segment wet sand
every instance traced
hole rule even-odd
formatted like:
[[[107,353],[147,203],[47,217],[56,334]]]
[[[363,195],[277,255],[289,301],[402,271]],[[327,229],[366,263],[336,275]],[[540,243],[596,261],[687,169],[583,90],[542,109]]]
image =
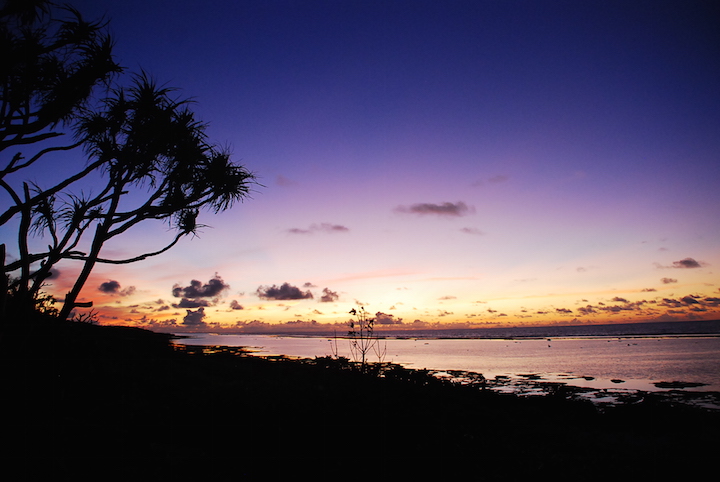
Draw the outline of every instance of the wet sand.
[[[310,473],[321,479],[365,473],[367,477],[440,473],[479,480],[582,473],[611,477],[698,476],[715,467],[720,413],[654,393],[620,404],[605,404],[602,408],[578,395],[583,391],[562,384],[547,388],[542,396],[525,396],[482,387],[481,381],[461,383],[421,370],[390,367],[382,376],[361,373],[345,362],[327,358],[308,360],[249,356],[239,348],[176,347],[167,336],[139,330],[74,324],[51,328],[21,329],[2,335],[4,438],[12,441],[4,459],[23,468],[26,477],[47,470],[76,474],[168,477],[193,474],[211,476],[231,475],[244,481]],[[528,379],[529,387],[543,381]]]

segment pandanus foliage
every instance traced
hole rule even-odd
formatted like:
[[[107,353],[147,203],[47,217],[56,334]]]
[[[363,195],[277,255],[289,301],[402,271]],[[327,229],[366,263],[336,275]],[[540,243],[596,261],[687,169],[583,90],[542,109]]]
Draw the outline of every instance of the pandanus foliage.
[[[68,6],[54,10],[51,2],[40,0],[5,0],[0,3],[0,51],[2,55],[0,66],[0,152],[11,147],[22,146],[62,136],[62,132],[54,129],[58,124],[72,120],[82,106],[86,104],[94,88],[110,79],[122,70],[112,57],[112,40],[104,31],[102,23],[86,21],[78,11]],[[12,159],[0,172],[0,178],[28,166],[45,153],[25,159],[21,153],[15,153]]]
[[[112,41],[101,22],[88,21],[76,10],[68,6],[60,7],[46,0],[0,0],[0,186],[11,201],[0,211],[0,226],[16,220],[18,225],[17,240],[18,261],[5,266],[5,244],[0,245],[0,263],[3,267],[0,309],[4,309],[5,295],[10,292],[21,305],[38,304],[37,290],[32,294],[29,286],[37,280],[31,271],[31,264],[44,258],[29,252],[28,237],[34,227],[32,218],[35,213],[47,211],[57,193],[94,170],[98,165],[90,165],[52,186],[41,189],[27,183],[16,183],[13,177],[60,151],[69,151],[78,147],[81,141],[72,139],[62,142],[66,133],[63,128],[72,123],[98,87],[106,85],[121,69],[112,56]],[[18,272],[19,276],[9,284],[5,273]]]
[[[104,183],[102,188],[92,196],[77,200],[68,210],[65,217],[79,222],[75,231],[86,233],[88,222],[95,225],[88,253],[65,252],[64,257],[84,261],[84,266],[60,313],[61,318],[69,314],[95,263],[130,263],[163,253],[173,247],[182,237],[196,233],[199,210],[208,209],[215,213],[225,210],[249,195],[254,181],[253,173],[232,162],[229,153],[208,143],[205,132],[205,125],[197,121],[186,100],[174,100],[171,89],[159,87],[145,74],[136,77],[131,88],[117,90],[105,101],[103,109],[89,113],[80,120],[77,133],[91,159],[99,161]],[[123,259],[108,259],[100,256],[103,244],[147,220],[162,220],[171,226],[176,233],[170,241],[157,249]],[[54,217],[44,221],[50,226]]]
[[[106,88],[104,99],[91,105],[88,100],[94,86],[107,82],[120,69],[112,60],[110,38],[101,34],[101,24],[85,22],[74,9],[66,8],[72,19],[62,22],[42,19],[52,10],[49,2],[39,0],[7,1],[0,11],[0,46],[8,52],[9,62],[2,61],[2,116],[0,129],[0,153],[9,147],[33,144],[62,136],[69,128],[75,137],[64,145],[46,147],[27,159],[20,153],[15,154],[0,172],[0,185],[9,195],[14,204],[0,214],[0,226],[13,219],[19,219],[18,242],[19,259],[4,266],[4,273],[21,272],[7,287],[20,299],[35,300],[44,281],[59,261],[80,260],[82,268],[60,311],[59,317],[64,320],[78,304],[77,299],[93,268],[99,263],[131,263],[166,252],[186,236],[197,233],[199,211],[221,212],[248,196],[255,181],[253,174],[243,167],[232,162],[229,152],[210,143],[206,135],[206,125],[196,119],[188,100],[174,98],[174,90],[159,86],[146,74],[135,75],[129,87]],[[75,173],[49,187],[24,182],[15,188],[5,177],[29,167],[55,151],[67,151],[82,146],[87,157]],[[164,221],[175,233],[160,245],[123,259],[110,259],[102,256],[102,249],[106,242],[123,234],[144,221]],[[48,240],[47,248],[31,251],[29,237],[38,234]],[[91,190],[78,193],[76,186],[91,178]],[[60,122],[66,127],[65,131],[58,128]]]

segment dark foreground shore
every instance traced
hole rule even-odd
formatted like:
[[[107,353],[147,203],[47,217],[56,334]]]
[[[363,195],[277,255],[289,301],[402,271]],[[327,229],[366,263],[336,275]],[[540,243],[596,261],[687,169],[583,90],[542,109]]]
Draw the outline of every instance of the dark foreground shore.
[[[687,478],[716,473],[720,434],[720,414],[688,406],[668,404],[649,395],[640,402],[598,411],[591,403],[567,400],[562,388],[547,396],[526,398],[443,382],[424,373],[395,367],[381,377],[363,374],[331,359],[304,360],[266,359],[244,355],[240,349],[205,350],[201,347],[175,347],[167,336],[136,329],[73,324],[12,328],[1,339],[4,467],[18,466],[27,481],[36,473],[91,475],[103,480],[120,477],[167,478],[193,474],[204,479],[266,480],[310,474],[316,479],[376,478],[382,480],[395,475],[462,475],[463,480],[516,480],[529,475],[621,479],[677,476]]]

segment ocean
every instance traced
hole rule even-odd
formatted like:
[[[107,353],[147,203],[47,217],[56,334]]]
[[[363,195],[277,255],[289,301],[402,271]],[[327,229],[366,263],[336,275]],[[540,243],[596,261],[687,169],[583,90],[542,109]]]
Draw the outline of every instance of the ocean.
[[[410,368],[431,370],[442,376],[450,376],[456,371],[480,373],[488,380],[500,381],[496,389],[515,391],[526,389],[530,392],[541,382],[558,383],[610,393],[633,391],[654,391],[669,390],[665,383],[676,382],[669,387],[686,391],[720,391],[720,321],[598,325],[446,330],[403,330],[381,331],[378,346],[385,351],[381,361],[397,363]],[[225,334],[176,333],[182,337],[176,342],[189,345],[244,346],[259,355],[285,355],[291,357],[309,358],[336,355],[352,358],[348,339],[330,334]],[[380,361],[378,355],[370,351],[369,361]]]

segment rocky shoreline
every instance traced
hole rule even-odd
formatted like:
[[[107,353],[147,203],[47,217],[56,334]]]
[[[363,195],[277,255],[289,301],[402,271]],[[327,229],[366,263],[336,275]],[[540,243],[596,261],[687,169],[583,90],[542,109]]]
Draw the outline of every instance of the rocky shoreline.
[[[659,390],[655,391],[624,389],[620,385],[624,380],[612,380],[619,388],[591,388],[573,385],[571,382],[546,381],[541,374],[520,374],[515,377],[499,376],[486,380],[481,374],[456,370],[431,372],[436,376],[458,383],[479,386],[489,390],[523,397],[532,396],[562,396],[569,400],[592,402],[601,411],[607,408],[620,405],[641,403],[648,399],[652,399],[657,403],[693,407],[701,410],[720,411],[720,392],[696,390],[688,391],[684,388],[697,388],[707,385],[702,383],[677,381],[653,383]],[[593,377],[579,377],[591,381]]]
[[[696,408],[700,410],[720,411],[720,391],[684,390],[688,388],[696,389],[707,385],[699,382],[665,381],[652,383],[659,390],[653,391],[621,388],[625,380],[615,379],[610,381],[619,388],[590,388],[572,384],[572,379],[594,380],[594,377],[581,376],[568,378],[568,381],[549,381],[541,374],[533,373],[519,374],[513,377],[500,375],[487,380],[482,374],[463,370],[425,370],[409,369],[413,371],[422,371],[445,382],[523,397],[549,395],[575,401],[589,401],[600,411],[619,405],[642,403],[650,398],[656,403]],[[297,357],[258,355],[246,347],[208,346],[195,345],[195,348],[207,353],[234,352],[266,359],[286,359],[306,363],[312,363],[312,359],[305,359]],[[386,366],[401,366],[391,363],[385,363]],[[183,344],[176,347],[185,349]]]

